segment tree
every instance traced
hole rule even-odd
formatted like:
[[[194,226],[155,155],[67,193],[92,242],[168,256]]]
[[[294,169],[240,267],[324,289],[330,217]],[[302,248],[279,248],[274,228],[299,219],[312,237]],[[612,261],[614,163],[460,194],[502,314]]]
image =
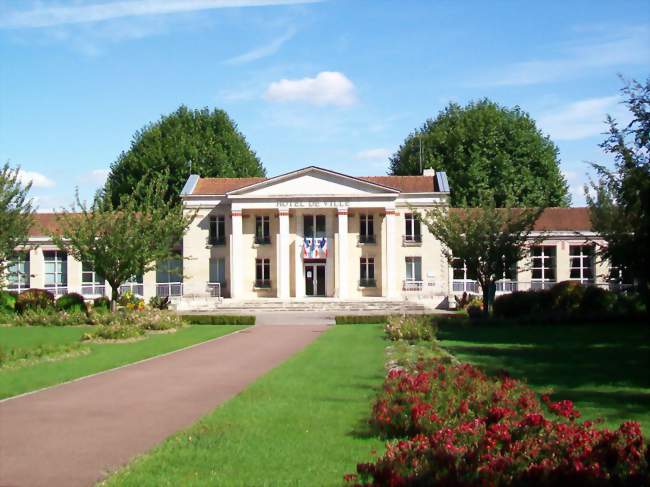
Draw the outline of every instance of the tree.
[[[17,248],[27,244],[29,231],[33,223],[33,216],[34,210],[32,200],[27,197],[32,183],[22,184],[19,178],[19,168],[13,169],[6,162],[0,170],[0,290],[3,286],[5,271],[12,256]]]
[[[508,109],[486,99],[463,106],[451,103],[433,119],[428,119],[421,128],[411,133],[390,160],[390,172],[395,175],[421,175],[420,160],[422,160],[422,169],[430,168],[447,172],[451,190],[451,205],[459,207],[481,206],[481,196],[486,191],[493,192],[496,207],[514,206],[531,207],[565,206],[570,203],[567,184],[559,168],[558,147],[537,128],[534,120],[525,112],[518,107]]]
[[[632,122],[621,128],[611,116],[607,116],[608,136],[600,146],[614,157],[614,169],[611,170],[600,164],[593,164],[599,179],[591,184],[594,195],[589,194],[587,186],[585,190],[594,229],[606,240],[607,246],[599,249],[599,253],[613,264],[627,270],[637,282],[640,293],[644,296],[646,303],[650,301],[649,283],[650,279],[650,97],[650,77],[643,85],[635,81],[627,82],[621,90],[625,98],[624,102],[632,114]]]
[[[261,162],[225,111],[204,109],[193,111],[182,105],[176,111],[145,127],[134,135],[130,149],[121,153],[116,162],[112,165],[105,187],[105,192],[110,195],[113,205],[117,206],[121,197],[130,194],[139,181],[149,179],[152,175],[167,171],[168,175],[166,199],[176,199],[191,172],[206,177],[246,177],[265,176],[265,171]]]
[[[165,200],[167,174],[163,173],[150,181],[142,181],[136,185],[132,194],[123,196],[118,206],[114,206],[106,193],[98,193],[90,206],[80,201],[78,194],[71,211],[64,210],[57,215],[59,232],[51,234],[53,242],[76,259],[89,265],[110,284],[112,292],[112,309],[115,310],[120,286],[130,278],[155,269],[156,261],[165,259],[173,255],[174,246],[178,244],[195,215],[185,216],[181,203]]]
[[[454,258],[464,260],[468,273],[474,274],[482,290],[484,314],[488,314],[491,309],[496,289],[496,281],[503,278],[524,256],[526,243],[529,238],[535,222],[541,213],[542,209],[495,208],[491,197],[482,206],[477,208],[449,209],[436,207],[418,215],[419,219],[425,224],[434,237],[442,243],[442,251],[449,264],[453,265]]]

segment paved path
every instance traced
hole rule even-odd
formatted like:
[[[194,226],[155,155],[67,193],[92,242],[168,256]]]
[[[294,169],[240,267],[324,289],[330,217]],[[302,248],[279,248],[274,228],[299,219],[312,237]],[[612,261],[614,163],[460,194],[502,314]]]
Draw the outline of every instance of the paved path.
[[[322,325],[287,325],[280,326],[258,326],[161,357],[97,375],[32,394],[0,402],[0,486],[61,486],[68,487],[92,485],[136,455],[145,452],[176,431],[188,426],[240,391],[248,384],[314,340],[326,327]]]

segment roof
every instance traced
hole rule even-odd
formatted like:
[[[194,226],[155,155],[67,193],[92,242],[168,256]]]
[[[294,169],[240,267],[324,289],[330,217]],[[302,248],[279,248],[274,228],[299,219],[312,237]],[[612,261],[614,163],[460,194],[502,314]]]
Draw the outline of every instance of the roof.
[[[49,235],[58,231],[59,227],[56,214],[52,213],[36,213],[34,216],[34,222],[29,231],[29,237],[44,237]]]
[[[438,187],[436,176],[363,176],[355,178],[360,180],[383,186],[405,193],[428,193],[441,191]],[[266,181],[270,178],[249,177],[251,178],[200,178],[197,182],[191,195],[220,195],[262,182]]]
[[[590,211],[588,207],[572,207],[568,208],[562,207],[551,207],[545,209],[535,223],[533,230],[538,231],[592,231],[593,229],[590,217]],[[466,212],[467,208],[450,208],[450,213],[457,213],[461,214]],[[476,208],[472,211],[480,211],[480,209]]]

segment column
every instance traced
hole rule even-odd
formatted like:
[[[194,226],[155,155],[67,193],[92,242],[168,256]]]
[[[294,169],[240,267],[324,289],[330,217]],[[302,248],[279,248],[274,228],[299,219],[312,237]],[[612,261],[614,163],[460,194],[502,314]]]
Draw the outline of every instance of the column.
[[[295,219],[296,217],[295,248],[295,264],[294,268],[295,276],[295,288],[296,298],[305,298],[305,282],[303,260],[304,230],[304,226],[303,215],[296,212]]]
[[[44,256],[41,248],[31,248],[29,252],[30,254],[30,287],[42,289],[45,287],[44,268]]]
[[[399,285],[396,266],[397,253],[396,244],[396,211],[392,208],[386,208],[386,243],[385,247],[386,271],[386,278],[387,288],[384,295],[387,297],[395,298],[399,296]]]
[[[279,209],[279,227],[276,252],[277,251],[277,298],[288,299],[290,296],[290,270],[289,237],[289,209]]]
[[[348,298],[349,279],[348,270],[350,266],[350,262],[348,262],[348,212],[347,208],[340,208],[337,210],[338,222],[338,238],[336,250],[338,279],[338,298]]]
[[[241,298],[241,288],[242,264],[241,260],[242,246],[242,209],[233,209],[231,212],[231,225],[230,248],[230,288],[231,298],[236,299]]]

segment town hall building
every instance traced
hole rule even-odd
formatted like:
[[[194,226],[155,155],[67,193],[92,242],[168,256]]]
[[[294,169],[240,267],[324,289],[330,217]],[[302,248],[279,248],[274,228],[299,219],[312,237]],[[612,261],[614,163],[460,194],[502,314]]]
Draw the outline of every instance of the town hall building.
[[[421,176],[378,176],[356,177],[313,166],[269,178],[203,178],[197,175],[190,176],[181,194],[185,212],[195,216],[178,247],[178,258],[158,263],[157,269],[123,284],[121,291],[130,290],[148,300],[152,296],[170,296],[180,309],[220,305],[224,302],[267,300],[297,301],[321,298],[336,300],[416,300],[433,307],[444,307],[454,302],[453,295],[480,292],[478,285],[460,260],[449,264],[443,255],[441,245],[416,218],[415,213],[439,206],[449,207],[450,188],[445,173],[427,169]],[[547,288],[560,281],[569,280],[611,288],[626,285],[622,276],[595,256],[595,246],[605,243],[592,231],[588,208],[547,208],[536,223],[534,234],[544,238],[530,246],[529,256],[498,283],[497,293]],[[20,253],[9,269],[9,287],[17,291],[31,287],[49,289],[57,295],[77,291],[88,298],[110,294],[106,283],[89,268],[53,246],[47,234],[56,229],[55,214],[37,214],[30,240],[34,247]]]

